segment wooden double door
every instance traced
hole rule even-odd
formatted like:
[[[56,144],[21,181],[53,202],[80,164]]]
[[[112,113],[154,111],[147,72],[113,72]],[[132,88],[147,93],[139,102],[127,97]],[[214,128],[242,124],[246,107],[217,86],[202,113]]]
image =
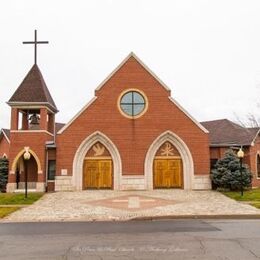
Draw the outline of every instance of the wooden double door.
[[[154,188],[181,188],[182,186],[182,160],[180,159],[155,159],[154,161],[153,174]]]
[[[112,181],[113,170],[112,163],[112,159],[94,159],[92,160],[86,160],[84,161],[83,174],[83,189],[112,189],[113,182]]]

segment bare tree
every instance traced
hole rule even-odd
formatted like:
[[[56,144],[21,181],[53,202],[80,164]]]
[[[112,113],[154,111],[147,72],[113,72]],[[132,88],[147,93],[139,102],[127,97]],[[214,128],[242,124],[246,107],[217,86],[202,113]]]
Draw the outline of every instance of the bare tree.
[[[241,116],[238,116],[235,112],[234,115],[236,119],[237,123],[244,127],[254,128],[256,127],[260,127],[260,117],[252,113],[248,113],[244,118],[241,118]]]

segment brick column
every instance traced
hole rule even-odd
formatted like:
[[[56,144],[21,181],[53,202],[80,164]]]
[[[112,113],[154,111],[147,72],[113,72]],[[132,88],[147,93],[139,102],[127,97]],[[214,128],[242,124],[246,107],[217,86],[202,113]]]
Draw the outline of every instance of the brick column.
[[[45,108],[41,108],[40,111],[40,129],[42,130],[46,130],[47,132],[48,128],[47,115],[48,115],[47,113],[47,109]]]
[[[18,130],[18,126],[19,114],[19,109],[15,108],[12,107],[11,110],[11,130]]]
[[[27,113],[23,113],[22,116],[22,130],[28,130],[28,122]]]
[[[53,134],[54,134],[54,132],[55,126],[54,128],[55,120],[55,115],[53,114],[49,114],[48,130],[48,131]]]

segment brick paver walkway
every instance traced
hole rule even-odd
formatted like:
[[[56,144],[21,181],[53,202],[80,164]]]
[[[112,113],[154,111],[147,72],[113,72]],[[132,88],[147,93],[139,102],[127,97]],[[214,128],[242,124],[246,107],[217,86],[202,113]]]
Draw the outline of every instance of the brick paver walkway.
[[[102,190],[99,191],[63,192],[49,193],[45,194],[42,198],[33,205],[23,208],[7,217],[3,221],[7,222],[12,221],[17,222],[24,221],[28,222],[33,221],[82,221],[105,220],[127,220],[135,218],[144,217],[174,216],[213,215],[251,215],[260,214],[260,210],[248,205],[236,202],[217,192],[211,191],[195,191],[173,190],[137,191],[106,191]]]

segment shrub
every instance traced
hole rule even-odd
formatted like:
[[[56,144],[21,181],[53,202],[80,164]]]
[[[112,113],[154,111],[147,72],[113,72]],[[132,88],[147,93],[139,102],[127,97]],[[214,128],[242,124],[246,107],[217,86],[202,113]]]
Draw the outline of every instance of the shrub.
[[[223,158],[217,161],[215,167],[211,172],[211,178],[214,185],[218,188],[222,188],[232,190],[239,190],[241,187],[241,182],[243,186],[243,188],[247,188],[251,186],[252,175],[247,165],[246,164],[242,164],[242,177],[241,179],[240,165],[240,161],[236,155],[232,150],[228,150],[225,154]]]
[[[8,159],[3,157],[4,158],[0,158],[0,188],[1,192],[5,192],[6,190],[6,186],[8,179],[8,171],[9,163]]]

